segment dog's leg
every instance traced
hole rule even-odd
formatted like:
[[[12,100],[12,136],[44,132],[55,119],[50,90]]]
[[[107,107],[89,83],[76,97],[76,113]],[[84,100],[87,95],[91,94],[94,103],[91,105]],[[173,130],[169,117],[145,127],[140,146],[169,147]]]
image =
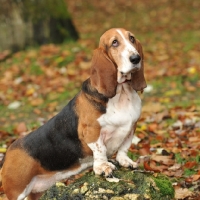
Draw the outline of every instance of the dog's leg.
[[[99,138],[96,142],[90,143],[88,143],[88,145],[93,152],[94,162],[93,167],[93,171],[94,169],[95,174],[102,175],[102,174],[106,176],[107,177],[111,175],[112,175],[112,171],[116,169],[115,165],[111,164],[113,163],[108,162],[106,153],[107,151],[106,147],[103,142],[103,137],[101,133]]]
[[[69,170],[58,172],[54,174],[52,174],[38,175],[34,177],[22,193],[18,196],[17,200],[22,200],[27,196],[28,196],[28,200],[36,200],[41,196],[43,192],[52,186],[56,181],[60,181],[68,178],[73,175],[75,175],[79,173],[85,169],[91,166],[92,166],[92,162],[88,162],[86,163],[81,163],[80,165],[73,167],[75,168],[71,167]]]
[[[128,156],[127,154],[132,142],[133,136],[134,131],[132,130],[120,147],[117,153],[116,159],[119,163],[121,166],[126,167],[137,168],[137,163],[132,161]]]
[[[81,161],[80,159],[80,163],[77,168],[77,165],[76,167],[72,167],[68,170],[59,172],[56,173],[55,178],[56,176],[56,181],[60,181],[68,178],[71,176],[75,175],[88,168],[92,166],[93,164],[93,162],[89,160],[88,162],[83,162],[85,161],[83,158]]]

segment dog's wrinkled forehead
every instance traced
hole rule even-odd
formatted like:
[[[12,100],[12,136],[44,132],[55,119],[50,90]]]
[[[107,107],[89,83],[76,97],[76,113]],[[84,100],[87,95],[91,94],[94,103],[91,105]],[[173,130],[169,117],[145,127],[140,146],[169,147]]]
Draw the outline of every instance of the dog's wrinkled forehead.
[[[115,40],[120,41],[118,42],[124,43],[124,41],[129,40],[129,37],[132,36],[134,37],[134,35],[130,32],[122,28],[113,28],[109,30],[104,33],[100,38],[99,47],[104,47],[108,45],[109,46],[113,44],[111,43]]]

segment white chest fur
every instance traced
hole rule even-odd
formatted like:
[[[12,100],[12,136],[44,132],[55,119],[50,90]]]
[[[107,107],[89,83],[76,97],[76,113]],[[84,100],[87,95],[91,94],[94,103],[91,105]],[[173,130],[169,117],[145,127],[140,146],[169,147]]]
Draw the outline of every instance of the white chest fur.
[[[112,98],[108,101],[106,113],[101,116],[98,120],[101,126],[101,137],[102,137],[107,150],[107,156],[110,156],[117,151],[126,138],[130,133],[132,130],[135,123],[138,119],[140,115],[141,111],[141,100],[139,96],[135,90],[133,90],[131,86],[127,83],[122,83],[124,84],[118,84],[117,89],[117,94]]]

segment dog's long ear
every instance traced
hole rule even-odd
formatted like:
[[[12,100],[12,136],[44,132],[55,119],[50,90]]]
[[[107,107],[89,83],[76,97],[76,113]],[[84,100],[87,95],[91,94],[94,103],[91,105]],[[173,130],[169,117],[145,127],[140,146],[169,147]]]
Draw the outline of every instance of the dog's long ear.
[[[141,67],[139,71],[132,73],[132,77],[131,80],[133,89],[137,91],[143,91],[143,89],[147,86],[146,83],[144,75],[144,57],[141,43],[136,38],[136,48],[138,52],[141,57]]]
[[[117,69],[114,64],[109,58],[107,54],[105,53],[103,49],[99,48],[95,50],[93,54],[91,68],[90,75],[91,85],[95,88],[96,88],[98,92],[104,95],[105,97],[110,98],[114,96],[115,96],[116,92],[117,82]]]

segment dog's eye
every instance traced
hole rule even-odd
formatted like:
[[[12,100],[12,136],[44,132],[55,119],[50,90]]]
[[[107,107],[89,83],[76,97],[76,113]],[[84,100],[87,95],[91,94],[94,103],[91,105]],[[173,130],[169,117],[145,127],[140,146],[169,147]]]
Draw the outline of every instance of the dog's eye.
[[[115,40],[112,42],[112,46],[117,47],[119,44],[117,40]]]
[[[132,36],[130,36],[130,40],[133,44],[135,42],[135,38]]]

